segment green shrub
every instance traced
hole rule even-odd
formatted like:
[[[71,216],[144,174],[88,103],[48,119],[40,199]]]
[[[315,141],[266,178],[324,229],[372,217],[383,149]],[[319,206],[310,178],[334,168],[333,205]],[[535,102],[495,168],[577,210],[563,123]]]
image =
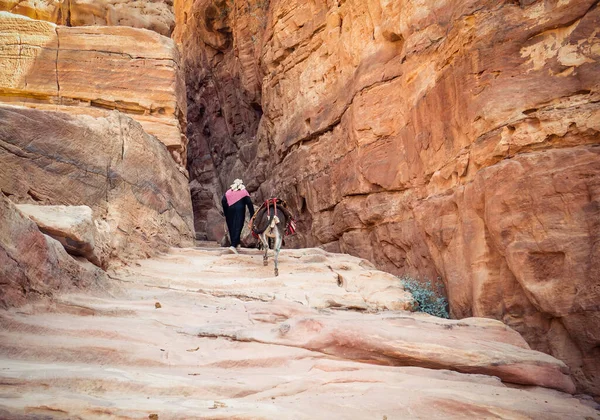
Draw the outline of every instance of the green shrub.
[[[420,281],[406,276],[402,276],[400,280],[405,290],[411,293],[418,306],[418,311],[427,313],[431,315],[443,318],[449,318],[448,308],[448,304],[447,300],[444,296],[444,288],[439,281],[435,287],[435,290],[430,280]]]

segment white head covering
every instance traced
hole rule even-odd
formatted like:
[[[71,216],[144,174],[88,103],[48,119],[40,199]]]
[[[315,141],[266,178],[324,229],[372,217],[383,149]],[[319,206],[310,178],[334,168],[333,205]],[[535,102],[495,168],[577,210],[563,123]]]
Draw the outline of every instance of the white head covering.
[[[246,188],[243,184],[243,181],[240,179],[235,179],[230,187],[231,190],[234,191],[244,190]]]

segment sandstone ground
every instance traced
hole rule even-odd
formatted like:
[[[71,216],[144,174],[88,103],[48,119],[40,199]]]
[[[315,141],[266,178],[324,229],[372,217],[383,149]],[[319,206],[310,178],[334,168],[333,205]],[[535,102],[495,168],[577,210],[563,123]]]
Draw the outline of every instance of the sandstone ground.
[[[106,289],[57,295],[52,301],[44,300],[0,312],[0,416],[4,418],[186,418],[294,419],[357,418],[391,419],[406,418],[567,418],[599,419],[599,412],[560,390],[573,384],[564,374],[564,363],[531,349],[519,335],[498,321],[482,319],[445,320],[403,310],[411,307],[410,298],[390,275],[376,270],[359,258],[312,249],[281,251],[279,278],[273,277],[272,264],[263,268],[261,252],[247,249],[235,256],[220,247],[180,249],[112,270]],[[546,388],[531,383],[542,381]]]

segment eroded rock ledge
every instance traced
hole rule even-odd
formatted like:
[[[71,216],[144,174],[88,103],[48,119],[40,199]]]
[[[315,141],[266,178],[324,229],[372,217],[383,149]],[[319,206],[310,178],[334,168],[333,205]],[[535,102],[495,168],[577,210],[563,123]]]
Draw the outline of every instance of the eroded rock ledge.
[[[50,297],[58,291],[80,290],[84,289],[90,291],[105,287],[106,277],[105,273],[95,266],[79,264],[67,253],[60,242],[40,232],[36,224],[18,210],[19,209],[0,193],[0,308],[17,307],[36,299]]]

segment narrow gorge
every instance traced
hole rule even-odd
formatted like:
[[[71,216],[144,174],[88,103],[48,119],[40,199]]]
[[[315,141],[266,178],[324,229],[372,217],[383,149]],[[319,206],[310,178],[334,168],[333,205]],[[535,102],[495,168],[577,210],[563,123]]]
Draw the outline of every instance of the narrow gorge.
[[[599,418],[600,395],[600,7],[597,0],[401,0],[173,0],[0,0],[0,418]],[[286,201],[297,218],[297,234],[287,237],[277,278],[248,235],[238,256],[219,246],[227,238],[220,197],[235,178],[243,179],[256,206],[274,195]],[[450,321],[423,314],[399,278],[432,284],[447,299]]]

